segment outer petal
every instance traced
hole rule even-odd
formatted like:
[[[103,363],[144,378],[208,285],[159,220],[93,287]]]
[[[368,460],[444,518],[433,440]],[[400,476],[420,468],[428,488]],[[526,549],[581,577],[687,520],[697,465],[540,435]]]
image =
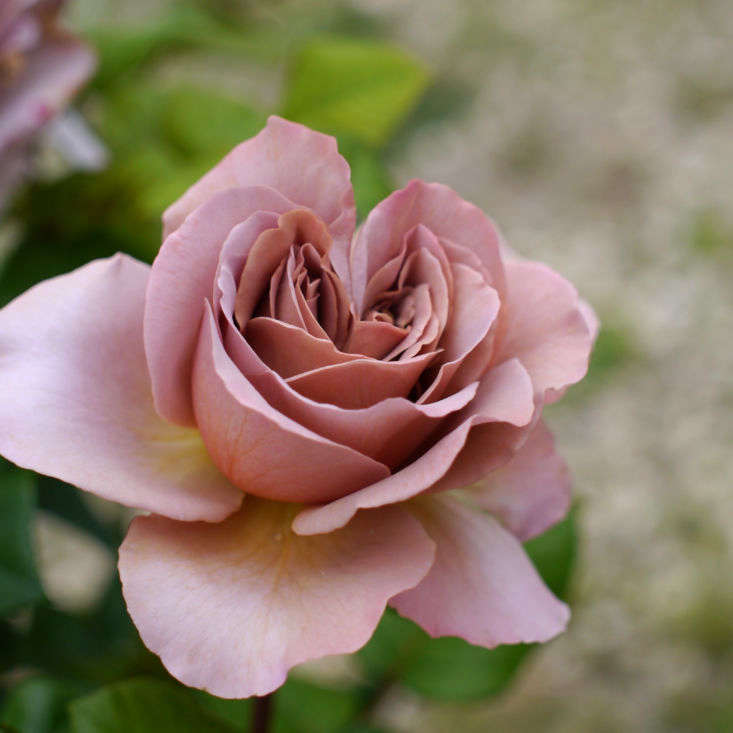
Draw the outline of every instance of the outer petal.
[[[374,208],[360,229],[351,250],[350,261],[353,297],[359,312],[363,306],[363,299],[368,282],[384,264],[399,254],[404,238],[416,225],[422,224],[439,239],[446,238],[469,249],[477,255],[484,269],[488,283],[503,296],[504,288],[504,274],[499,248],[499,234],[491,221],[480,209],[464,200],[455,192],[444,185],[413,180],[405,188],[395,192]]]
[[[272,408],[226,354],[210,306],[206,304],[192,380],[196,418],[204,441],[214,461],[235,484],[250,493],[272,499],[291,502],[327,501],[359,489],[388,475],[389,471],[386,466],[348,447],[330,441],[305,428]]]
[[[433,562],[434,545],[415,519],[398,507],[360,514],[349,526],[328,535],[310,538],[297,537],[288,527],[293,508],[273,502],[248,499],[243,511],[218,525],[195,523],[183,524],[156,517],[136,517],[120,550],[120,570],[127,607],[146,645],[159,656],[169,671],[186,685],[202,688],[220,697],[235,698],[266,694],[283,684],[291,666],[330,654],[354,652],[369,639],[390,597],[420,582]]]
[[[112,259],[95,261],[69,274],[38,284],[0,312],[0,452],[15,463],[64,480],[108,499],[182,520],[221,520],[239,507],[243,494],[231,485],[212,464],[197,432],[165,423],[154,410],[142,343],[142,314],[149,266],[119,254]]]
[[[335,138],[271,115],[265,128],[256,136],[238,145],[164,213],[164,237],[180,226],[188,214],[219,191],[233,187],[270,186],[299,206],[312,209],[328,226],[338,249],[343,249],[353,233],[355,222],[355,207],[349,167],[344,158],[338,153]]]
[[[547,641],[565,629],[569,618],[568,607],[554,597],[544,584],[516,538],[504,529],[490,516],[471,509],[450,498],[433,496],[421,500],[413,510],[437,545],[436,560],[428,575],[418,586],[393,598],[389,603],[401,614],[415,621],[432,636],[458,636],[471,643],[491,648],[499,644]]]
[[[562,458],[555,452],[553,436],[543,422],[539,421],[513,459],[467,491],[470,499],[499,518],[522,542],[541,533],[564,517],[570,506],[570,478],[568,469]]]
[[[323,506],[306,508],[294,519],[293,528],[300,534],[317,534],[331,531],[346,524],[359,509],[367,509],[408,500],[442,481],[466,445],[470,430],[488,428],[495,424],[510,424],[525,425],[531,420],[534,408],[529,378],[518,360],[512,360],[495,369],[480,386],[474,401],[463,410],[474,410],[472,414],[462,416],[462,421],[419,458],[401,470],[374,484]],[[501,442],[495,451],[492,446],[485,446],[480,464],[487,470],[492,470],[508,459],[505,445]],[[452,419],[456,421],[461,417],[460,413]]]
[[[501,336],[494,362],[498,363],[505,358],[518,357],[530,373],[536,392],[543,397],[548,389],[559,390],[580,380],[586,372],[593,340],[592,323],[586,320],[587,311],[581,306],[577,293],[571,284],[546,266],[533,262],[514,261],[506,263],[507,293],[502,309]]]
[[[149,366],[155,403],[158,412],[169,420],[186,425],[194,425],[190,388],[192,361],[202,315],[202,301],[211,297],[220,251],[228,236],[244,237],[249,232],[255,238],[273,218],[266,214],[252,215],[262,211],[283,213],[293,208],[293,203],[274,190],[260,185],[247,188],[231,189],[219,193],[189,216],[181,227],[166,239],[153,265],[147,291],[144,324],[145,349]]]

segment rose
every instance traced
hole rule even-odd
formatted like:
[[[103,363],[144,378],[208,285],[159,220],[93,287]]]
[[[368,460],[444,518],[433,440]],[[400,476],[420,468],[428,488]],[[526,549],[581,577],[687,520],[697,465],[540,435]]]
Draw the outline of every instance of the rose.
[[[121,255],[38,285],[0,311],[0,451],[14,462],[74,483],[81,488],[152,513],[135,518],[120,551],[120,570],[127,606],[143,640],[178,680],[228,698],[267,693],[281,684],[292,665],[324,655],[352,651],[367,642],[387,603],[434,635],[455,635],[481,645],[547,640],[565,628],[569,611],[544,585],[519,544],[561,518],[568,508],[568,475],[540,418],[542,406],[584,375],[596,324],[571,285],[542,264],[506,259],[496,230],[484,214],[445,186],[414,181],[375,207],[353,239],[355,212],[348,168],[331,138],[273,116],[261,134],[239,145],[164,214],[165,240],[152,268]]]
[[[3,0],[0,10],[0,207],[11,190],[23,176],[27,165],[28,145],[37,131],[61,109],[65,106],[81,85],[90,75],[94,66],[94,56],[88,48],[59,28],[57,24],[58,13],[63,3],[59,0]]]

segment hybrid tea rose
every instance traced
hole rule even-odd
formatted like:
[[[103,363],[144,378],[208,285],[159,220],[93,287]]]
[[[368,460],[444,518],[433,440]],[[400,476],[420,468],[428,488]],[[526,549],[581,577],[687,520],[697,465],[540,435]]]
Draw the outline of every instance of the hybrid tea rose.
[[[569,282],[539,263],[507,259],[491,220],[447,187],[415,180],[379,204],[356,233],[354,199],[347,166],[332,138],[273,116],[260,134],[238,146],[164,213],[164,244],[151,268],[122,254],[39,284],[0,311],[0,452],[15,462],[150,514],[136,517],[120,550],[119,566],[127,606],[143,640],[178,680],[223,697],[262,695],[280,686],[292,666],[324,655],[352,652],[368,641],[387,603],[435,636],[455,635],[482,646],[547,640],[564,629],[570,613],[539,578],[520,543],[561,519],[568,509],[568,473],[540,416],[543,406],[584,375],[597,325]]]
[[[26,173],[30,144],[36,132],[63,108],[92,73],[95,61],[92,52],[77,40],[60,29],[56,19],[64,0],[1,0],[0,5],[0,208],[14,187]]]

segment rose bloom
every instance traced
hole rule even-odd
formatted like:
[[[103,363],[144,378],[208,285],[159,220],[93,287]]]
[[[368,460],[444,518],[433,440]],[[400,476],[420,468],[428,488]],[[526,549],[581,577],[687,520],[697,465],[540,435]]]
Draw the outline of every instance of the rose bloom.
[[[36,132],[58,112],[62,109],[91,74],[95,63],[94,55],[88,48],[58,27],[57,18],[63,0],[0,0],[0,207],[28,169],[29,146]]]
[[[540,579],[520,544],[565,516],[569,502],[568,472],[540,418],[542,408],[584,375],[597,323],[570,283],[542,264],[507,258],[492,221],[446,186],[414,180],[379,204],[354,235],[355,211],[349,169],[332,138],[273,116],[262,132],[237,147],[164,213],[164,242],[152,268],[121,254],[36,285],[0,311],[0,452],[14,462],[150,514],[134,518],[120,552],[119,565],[127,607],[145,643],[179,681],[223,697],[262,695],[282,685],[291,666],[326,655],[352,652],[366,643],[388,604],[435,636],[453,635],[482,646],[547,640],[564,629],[570,613]]]

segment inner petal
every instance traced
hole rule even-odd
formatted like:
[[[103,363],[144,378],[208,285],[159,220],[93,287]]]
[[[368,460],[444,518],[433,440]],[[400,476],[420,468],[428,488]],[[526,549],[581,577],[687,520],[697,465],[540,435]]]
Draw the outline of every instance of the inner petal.
[[[296,209],[279,216],[277,228],[267,230],[259,235],[247,257],[239,281],[234,311],[239,328],[243,328],[263,298],[268,297],[272,309],[273,301],[267,292],[267,286],[283,260],[289,260],[291,248],[308,243],[322,256],[326,257],[331,246],[331,238],[325,225],[312,211]],[[297,262],[293,253],[292,269],[288,276],[281,276],[278,293],[282,293],[282,286],[288,284],[283,281],[291,279],[296,268]],[[276,298],[275,306],[280,308],[280,301]]]

